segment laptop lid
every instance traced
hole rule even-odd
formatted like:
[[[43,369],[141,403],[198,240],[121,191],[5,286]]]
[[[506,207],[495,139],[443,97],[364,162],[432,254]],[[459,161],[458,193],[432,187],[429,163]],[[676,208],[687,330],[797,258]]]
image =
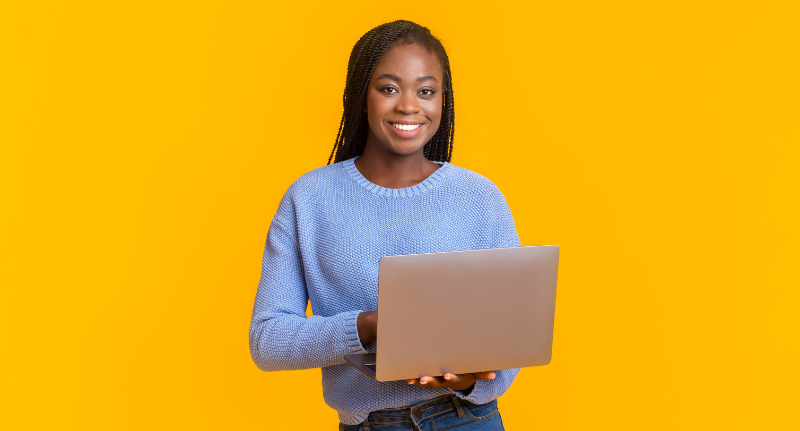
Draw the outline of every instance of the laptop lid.
[[[559,247],[555,245],[533,246],[391,256],[382,257],[379,266],[377,349],[374,375],[377,381],[388,381],[456,373],[487,371],[549,364],[551,360]]]

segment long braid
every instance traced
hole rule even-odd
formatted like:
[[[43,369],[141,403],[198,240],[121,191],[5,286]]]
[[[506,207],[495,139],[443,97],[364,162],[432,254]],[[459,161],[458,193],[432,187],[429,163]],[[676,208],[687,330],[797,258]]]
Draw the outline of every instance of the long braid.
[[[328,160],[329,164],[333,158],[335,163],[361,155],[364,151],[369,125],[367,121],[367,114],[363,112],[369,82],[380,59],[391,44],[401,39],[406,43],[416,43],[436,54],[444,72],[442,120],[438,130],[423,149],[424,156],[432,161],[450,161],[452,156],[454,129],[454,111],[452,82],[448,57],[440,41],[430,34],[429,29],[409,21],[399,20],[378,26],[365,34],[356,42],[349,58],[346,82],[343,98],[343,114],[336,140]]]

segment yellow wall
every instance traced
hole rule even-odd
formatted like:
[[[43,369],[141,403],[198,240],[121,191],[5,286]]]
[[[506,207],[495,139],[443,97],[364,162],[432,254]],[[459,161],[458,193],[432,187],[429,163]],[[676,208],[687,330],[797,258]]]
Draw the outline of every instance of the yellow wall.
[[[454,78],[457,129],[453,163],[486,175],[506,193],[524,245],[559,244],[562,249],[553,360],[549,366],[525,369],[500,403],[507,428],[556,430],[791,429],[798,428],[798,187],[800,14],[797,2],[610,1],[606,2],[344,2],[340,3],[148,1],[4,2],[0,9],[0,174],[2,193],[2,293],[0,299],[0,429],[211,429],[336,429],[336,414],[323,404],[318,370],[264,374],[250,360],[247,335],[267,228],[282,194],[294,178],[326,162],[339,124],[347,59],[354,42],[373,26],[402,17],[429,26],[449,50]]]

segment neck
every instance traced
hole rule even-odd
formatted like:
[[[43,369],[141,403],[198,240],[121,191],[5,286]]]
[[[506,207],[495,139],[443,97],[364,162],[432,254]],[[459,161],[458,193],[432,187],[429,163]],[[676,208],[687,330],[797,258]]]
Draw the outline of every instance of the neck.
[[[402,155],[386,152],[377,151],[374,146],[367,145],[362,155],[354,162],[361,174],[369,181],[382,187],[396,189],[410,187],[423,181],[441,166],[429,161],[424,157],[422,149],[412,154]]]

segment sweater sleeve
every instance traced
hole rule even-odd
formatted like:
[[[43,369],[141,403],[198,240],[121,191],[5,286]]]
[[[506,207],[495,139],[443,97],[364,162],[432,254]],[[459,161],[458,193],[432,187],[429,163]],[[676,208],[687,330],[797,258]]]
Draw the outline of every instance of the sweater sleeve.
[[[483,404],[491,401],[497,398],[507,391],[514,380],[520,369],[515,367],[514,369],[498,370],[495,371],[496,375],[494,379],[490,380],[483,379],[476,382],[472,388],[464,391],[454,390],[449,390],[460,398],[476,404]]]
[[[476,404],[484,404],[497,398],[508,390],[520,370],[520,368],[501,370],[495,370],[496,376],[491,380],[478,380],[471,389],[464,391],[451,390],[457,397]],[[520,240],[515,228],[514,220],[506,200],[498,190],[499,197],[495,202],[498,216],[492,239],[492,248],[517,247],[521,245]]]
[[[326,317],[319,316],[305,317],[308,297],[297,233],[294,206],[290,188],[282,200],[268,231],[263,257],[261,278],[257,290],[249,333],[249,343],[251,355],[257,366],[263,371],[295,370],[322,367],[344,363],[343,354],[367,353],[360,341],[356,323],[360,310],[348,311]]]
[[[515,227],[515,223],[512,214],[505,198],[498,190],[499,196],[496,202],[498,210],[498,221],[495,228],[492,240],[492,248],[515,247],[520,247],[521,243]]]

